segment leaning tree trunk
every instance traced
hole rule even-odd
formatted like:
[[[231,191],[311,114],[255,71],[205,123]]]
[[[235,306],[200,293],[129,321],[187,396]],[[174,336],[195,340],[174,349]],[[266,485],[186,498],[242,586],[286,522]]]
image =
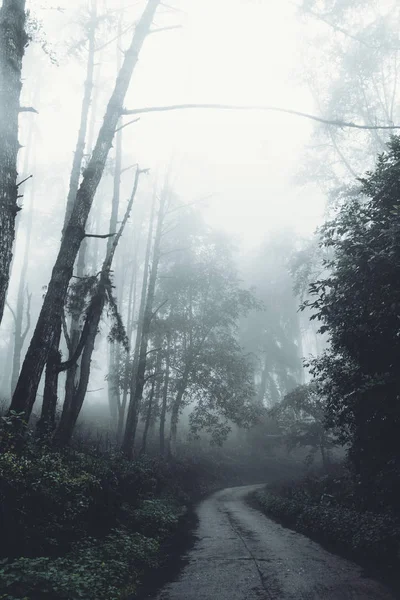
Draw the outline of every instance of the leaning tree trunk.
[[[0,177],[0,324],[3,316],[10,274],[10,267],[12,260],[12,251],[15,234],[15,221],[19,208],[18,204],[17,165],[18,152],[20,147],[18,139],[18,117],[21,110],[20,104],[22,60],[28,39],[25,29],[26,18],[25,9],[25,0],[4,0],[0,9]]]
[[[70,442],[76,422],[80,413],[87,390],[90,374],[91,357],[93,353],[101,317],[104,308],[106,297],[106,280],[102,279],[95,294],[88,311],[88,317],[90,321],[87,338],[86,338],[81,361],[79,382],[76,388],[69,404],[64,403],[61,419],[55,435],[55,444],[58,446],[65,446]],[[102,277],[107,277],[108,273],[102,273]]]
[[[138,62],[139,54],[161,0],[149,0],[142,16],[137,24],[130,47],[126,52],[123,65],[117,78],[114,90],[111,96],[92,156],[86,169],[72,210],[71,217],[63,235],[60,248],[35,330],[23,364],[17,386],[9,409],[24,413],[25,420],[29,419],[36,397],[37,390],[46,360],[52,347],[55,331],[61,319],[66,295],[73,268],[81,243],[85,236],[85,227],[97,188],[101,179],[123,107],[124,101],[134,69]]]
[[[79,187],[87,134],[90,108],[93,100],[95,56],[95,38],[97,26],[97,0],[94,0],[91,9],[88,36],[88,52],[84,90],[81,109],[81,115],[77,141],[70,176],[66,210],[64,221],[64,231],[68,224]],[[70,325],[68,349],[71,355],[76,350],[80,336],[80,314],[72,314]],[[75,363],[66,373],[64,402],[70,405],[75,389],[75,385],[79,364]],[[79,251],[76,269],[76,277],[83,277],[84,275],[87,246],[86,240],[82,241]],[[92,139],[90,139],[87,147],[90,152],[92,148]],[[94,121],[94,108],[92,105],[92,112],[91,121]],[[53,404],[57,399],[53,398]]]
[[[108,252],[101,271],[99,283],[88,308],[85,326],[82,336],[84,339],[84,344],[80,369],[79,383],[72,397],[69,401],[64,403],[63,409],[59,426],[56,433],[55,439],[56,445],[63,446],[69,443],[86,394],[90,376],[91,361],[97,335],[101,318],[107,299],[107,294],[110,300],[111,291],[110,272],[116,249],[130,215],[132,207],[137,191],[141,171],[137,168],[133,189],[126,211],[118,232],[114,237],[112,246]]]
[[[78,137],[74,154],[70,177],[63,231],[65,231],[72,213],[78,190],[82,167],[83,162],[88,125],[88,120],[92,97],[94,83],[95,51],[95,37],[97,26],[97,8],[95,0],[92,5],[88,31],[88,53],[86,71],[86,77],[84,85],[84,93],[82,101],[80,123],[78,133]]]
[[[58,393],[58,380],[60,360],[60,354],[58,348],[61,336],[61,322],[54,337],[54,348],[46,364],[46,368],[44,390],[41,416],[37,424],[37,436],[45,438],[53,433],[55,426],[56,413]]]

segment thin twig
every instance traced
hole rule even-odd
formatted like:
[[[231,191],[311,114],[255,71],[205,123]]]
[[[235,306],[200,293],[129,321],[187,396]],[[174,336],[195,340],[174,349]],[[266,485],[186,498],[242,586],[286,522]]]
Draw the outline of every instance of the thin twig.
[[[176,25],[174,26],[170,26],[162,27],[151,30],[150,30],[149,34],[153,34],[165,31],[173,30],[182,28],[182,25]]]
[[[28,180],[32,178],[33,176],[33,174],[31,174],[20,182],[18,183],[16,187],[18,188],[24,183]]]
[[[140,117],[139,117],[135,119],[134,119],[123,125],[119,127],[115,130],[116,133],[122,130],[130,125],[139,121],[140,121]]]

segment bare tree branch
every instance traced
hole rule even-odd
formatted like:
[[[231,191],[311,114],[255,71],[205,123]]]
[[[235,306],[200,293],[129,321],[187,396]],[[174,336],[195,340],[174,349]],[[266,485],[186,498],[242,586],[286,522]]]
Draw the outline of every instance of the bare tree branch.
[[[15,324],[17,320],[16,317],[15,313],[8,301],[6,299],[5,305],[6,303],[6,305],[9,309],[13,317]]]
[[[19,187],[28,180],[32,178],[33,177],[32,173],[31,175],[27,177],[17,184],[17,188]]]
[[[153,34],[165,31],[173,30],[177,29],[181,29],[183,27],[180,25],[176,25],[174,26],[170,26],[162,27],[151,30],[150,30],[149,34]]]
[[[169,300],[167,299],[164,301],[152,312],[151,319],[153,319],[153,318],[157,313]]]
[[[19,112],[29,112],[37,114],[39,114],[39,113],[35,108],[31,107],[20,107]]]
[[[127,127],[132,124],[137,122],[140,121],[140,117],[135,119],[134,119],[123,125],[119,127],[115,130],[116,133]]]
[[[134,109],[123,109],[122,114],[126,115],[173,111],[177,110],[204,109],[224,110],[269,111],[278,112],[298,116],[319,122],[328,125],[344,128],[352,128],[364,130],[395,130],[400,129],[400,125],[365,125],[334,119],[329,119],[290,109],[285,109],[280,107],[264,105],[234,105],[213,103],[211,104],[201,104],[190,103],[186,104],[181,104],[161,106],[145,107]]]
[[[93,238],[104,239],[112,237],[118,234],[116,233],[111,233],[109,234],[100,235],[98,234],[85,234],[84,238]]]
[[[116,36],[99,46],[95,48],[95,52],[98,52],[105,48],[121,37],[136,25],[135,23],[130,23],[122,32],[117,34]]]

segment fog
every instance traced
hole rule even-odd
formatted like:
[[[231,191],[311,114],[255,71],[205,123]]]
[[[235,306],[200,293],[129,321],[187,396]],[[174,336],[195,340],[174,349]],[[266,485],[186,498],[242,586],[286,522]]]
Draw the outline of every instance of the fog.
[[[237,346],[238,367],[246,369],[235,393],[248,397],[249,405],[268,410],[295,388],[311,380],[303,359],[320,355],[329,342],[312,319],[310,309],[299,311],[300,304],[309,298],[307,288],[325,269],[315,230],[341,205],[341,191],[374,164],[376,153],[385,149],[397,111],[397,67],[395,50],[384,41],[392,35],[392,2],[368,2],[361,14],[359,7],[339,3],[323,8],[318,2],[218,0],[160,3],[147,33],[120,109],[120,118],[84,230],[93,237],[84,240],[70,285],[54,320],[64,319],[60,347],[63,362],[70,358],[80,377],[68,328],[83,330],[93,298],[90,277],[99,277],[115,237],[106,305],[100,312],[99,335],[94,334],[84,405],[110,405],[112,423],[124,396],[121,428],[136,389],[141,420],[147,420],[140,403],[152,397],[151,378],[166,372],[165,354],[157,364],[157,343],[164,347],[172,330],[176,332],[175,358],[179,348],[193,342],[193,335],[172,320],[191,312],[198,266],[219,279],[221,297],[214,297],[215,306],[230,292],[235,305],[225,332]],[[44,374],[49,358],[46,348],[54,332],[40,334],[26,355],[37,322],[49,321],[49,310],[57,304],[55,265],[63,232],[73,158],[76,154],[84,91],[90,91],[84,123],[85,150],[78,167],[82,185],[100,162],[93,153],[111,94],[137,24],[141,21],[146,2],[78,0],[66,2],[27,3],[29,43],[23,56],[21,106],[28,107],[19,116],[18,182],[27,179],[21,186],[7,300],[1,326],[0,350],[2,359],[1,388],[6,405],[19,382],[12,406],[26,412],[27,393],[37,415],[45,389]],[[210,404],[201,417],[202,381],[199,372],[214,373],[214,365],[205,361],[185,376],[184,401],[177,409],[189,429],[222,435],[221,429],[250,424],[236,405],[228,409],[212,402],[228,393],[206,386]],[[124,231],[117,237],[138,168],[147,171],[139,176],[136,197]],[[67,367],[54,383],[58,414],[62,410]],[[167,419],[173,419],[173,404],[169,394],[179,393],[178,364],[166,401]],[[144,355],[144,389],[133,385],[142,342]],[[209,299],[196,288],[199,315],[211,317]],[[142,334],[146,295],[155,322]],[[88,83],[88,60],[93,50],[93,81]],[[184,280],[169,288],[165,282],[184,276]],[[152,224],[152,201],[160,220]],[[233,373],[224,365],[227,388]],[[162,382],[157,379],[157,400],[160,404]],[[242,301],[243,290],[251,290],[251,300]],[[146,238],[152,244],[146,260]],[[157,242],[157,222],[162,231]]]
[[[44,0],[0,0],[0,599],[52,598],[97,600],[278,598],[376,598],[390,600],[399,597],[400,497],[399,402],[400,320],[400,84],[400,3],[396,0]]]

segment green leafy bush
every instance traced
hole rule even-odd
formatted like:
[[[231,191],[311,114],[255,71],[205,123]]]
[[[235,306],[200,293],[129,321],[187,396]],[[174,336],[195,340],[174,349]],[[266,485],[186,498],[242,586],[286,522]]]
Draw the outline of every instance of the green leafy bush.
[[[96,540],[89,540],[79,544],[67,555],[53,560],[47,557],[31,558],[20,558],[0,566],[0,588],[5,594],[0,598],[7,599],[11,598],[33,600],[41,600],[58,598],[62,600],[116,600],[124,598],[130,593],[135,592],[139,578],[145,569],[156,567],[159,547],[158,541],[135,533],[130,533],[122,529],[112,531],[101,544]]]
[[[302,494],[296,485],[290,495],[288,488],[276,489],[272,493],[268,491],[255,493],[255,499],[258,505],[264,513],[320,542],[350,553],[358,558],[389,565],[398,564],[400,544],[400,523],[394,516],[361,511],[338,504],[328,505],[324,504],[324,497],[318,502],[311,500],[305,489]]]
[[[96,476],[83,470],[75,468],[56,453],[45,453],[37,455],[24,454],[20,455],[10,451],[0,454],[0,501],[2,506],[1,525],[5,534],[0,541],[0,551],[3,556],[25,555],[30,556],[40,553],[52,552],[55,546],[63,548],[70,542],[78,539],[84,535],[86,522],[93,508],[93,499],[100,489],[100,481]]]
[[[179,514],[178,507],[167,501],[158,499],[154,499],[144,501],[141,507],[133,512],[133,521],[135,528],[146,536],[159,537],[165,537],[174,527],[178,523]]]

